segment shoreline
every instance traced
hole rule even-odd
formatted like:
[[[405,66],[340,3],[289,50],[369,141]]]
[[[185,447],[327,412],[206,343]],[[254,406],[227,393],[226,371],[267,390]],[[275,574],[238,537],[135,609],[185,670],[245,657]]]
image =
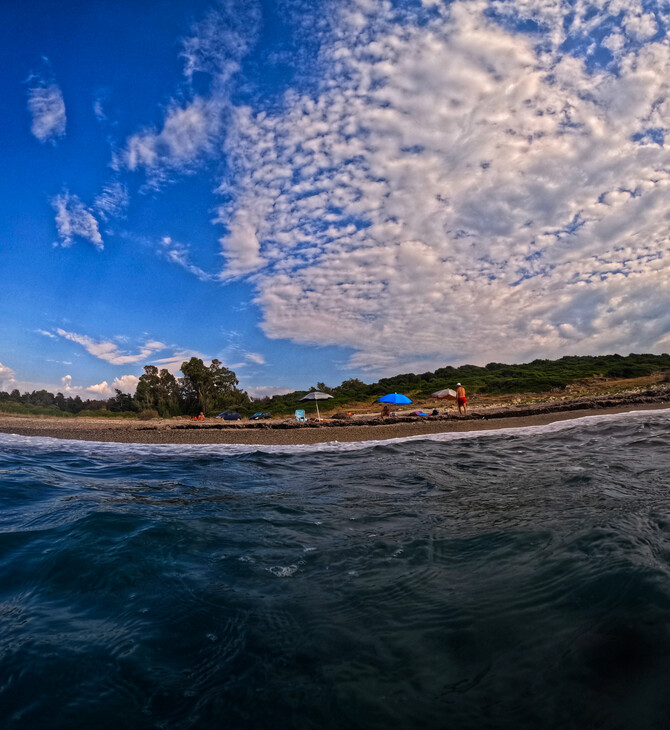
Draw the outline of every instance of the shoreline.
[[[212,419],[198,423],[171,420],[138,421],[85,418],[81,419],[0,414],[0,433],[84,441],[149,444],[234,444],[257,445],[305,445],[332,442],[351,442],[374,441],[442,433],[480,431],[536,426],[588,416],[670,408],[670,388],[657,392],[652,391],[615,397],[591,398],[505,407],[485,406],[463,418],[453,415],[425,418],[410,416],[382,422],[378,418],[357,423],[353,421],[330,421],[302,424],[287,421],[235,424],[216,422]]]

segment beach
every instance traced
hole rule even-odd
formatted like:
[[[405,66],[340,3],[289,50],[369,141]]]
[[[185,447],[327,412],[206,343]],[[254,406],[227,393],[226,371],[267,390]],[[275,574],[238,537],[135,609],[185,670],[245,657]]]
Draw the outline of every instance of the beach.
[[[437,417],[423,418],[410,414],[382,421],[375,417],[340,420],[327,419],[300,424],[288,419],[259,422],[226,422],[211,418],[199,423],[181,419],[157,419],[149,421],[102,418],[65,418],[0,414],[0,432],[28,436],[103,442],[156,444],[229,444],[298,445],[334,442],[354,442],[391,439],[451,432],[463,432],[538,426],[581,417],[670,407],[670,387],[657,387],[646,391],[607,396],[598,396],[505,406],[493,405],[474,407],[467,417],[460,417],[451,410]]]

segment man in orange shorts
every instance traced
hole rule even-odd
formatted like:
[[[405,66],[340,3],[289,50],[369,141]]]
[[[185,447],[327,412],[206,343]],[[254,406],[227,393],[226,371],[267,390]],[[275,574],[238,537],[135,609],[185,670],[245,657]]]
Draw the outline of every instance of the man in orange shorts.
[[[461,383],[457,383],[457,390],[456,392],[459,415],[467,415],[467,404],[466,393],[464,388]]]

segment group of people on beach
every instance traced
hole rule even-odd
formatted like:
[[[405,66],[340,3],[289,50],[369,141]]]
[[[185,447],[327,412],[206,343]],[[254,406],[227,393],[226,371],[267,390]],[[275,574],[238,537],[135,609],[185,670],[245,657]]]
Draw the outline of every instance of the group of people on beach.
[[[468,411],[467,406],[467,400],[465,388],[463,387],[461,383],[457,383],[456,399],[458,407],[459,415],[467,415]],[[396,416],[395,412],[390,412],[388,405],[384,405],[381,414],[382,419]],[[438,415],[437,409],[434,409],[430,415]],[[428,414],[419,414],[423,416]]]

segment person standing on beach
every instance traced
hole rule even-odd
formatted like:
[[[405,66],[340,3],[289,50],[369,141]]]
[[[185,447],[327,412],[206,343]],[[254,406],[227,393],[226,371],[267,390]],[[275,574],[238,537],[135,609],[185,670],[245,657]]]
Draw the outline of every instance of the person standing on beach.
[[[461,383],[457,383],[457,390],[456,392],[459,415],[467,415],[467,404],[466,393],[464,388]]]

